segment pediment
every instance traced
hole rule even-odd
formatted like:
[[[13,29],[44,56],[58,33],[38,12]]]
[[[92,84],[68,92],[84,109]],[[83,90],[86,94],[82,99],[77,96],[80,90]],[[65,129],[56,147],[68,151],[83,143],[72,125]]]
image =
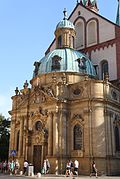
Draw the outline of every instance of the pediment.
[[[25,95],[20,95],[22,96],[18,97],[19,101],[18,99],[17,109],[27,108],[28,104],[30,107],[31,105],[35,105],[39,104],[52,102],[52,103],[56,101],[57,100],[54,96],[54,94],[53,94],[51,89],[49,88],[48,87],[43,89],[38,86],[39,87],[36,87],[32,89],[31,90],[30,94],[28,95],[29,94]]]

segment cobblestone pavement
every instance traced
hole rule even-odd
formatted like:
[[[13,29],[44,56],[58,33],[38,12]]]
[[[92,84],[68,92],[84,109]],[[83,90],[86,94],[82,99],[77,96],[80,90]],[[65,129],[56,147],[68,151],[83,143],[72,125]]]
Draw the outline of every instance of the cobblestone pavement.
[[[96,179],[96,177],[94,176],[90,178],[89,176],[81,176],[75,177],[77,176],[71,177],[65,177],[64,175],[62,176],[48,175],[43,176],[43,175],[39,178],[42,179],[64,179],[62,178],[71,179]],[[0,174],[0,179],[37,179],[40,177],[34,176],[35,177],[27,176],[21,175],[23,176],[17,175],[18,176],[12,175],[13,176],[9,175]],[[98,179],[100,178],[101,179],[120,179],[120,176],[98,176]]]

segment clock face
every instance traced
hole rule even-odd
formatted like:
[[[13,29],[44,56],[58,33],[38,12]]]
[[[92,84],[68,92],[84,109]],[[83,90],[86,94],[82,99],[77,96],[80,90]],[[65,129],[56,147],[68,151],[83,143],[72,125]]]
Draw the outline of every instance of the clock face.
[[[35,129],[38,131],[41,131],[42,129],[42,125],[41,121],[37,121],[35,125]]]

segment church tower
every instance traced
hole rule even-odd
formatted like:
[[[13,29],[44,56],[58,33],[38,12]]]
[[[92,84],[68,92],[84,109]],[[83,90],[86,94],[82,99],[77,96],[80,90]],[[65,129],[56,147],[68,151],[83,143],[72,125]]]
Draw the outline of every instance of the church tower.
[[[93,11],[97,13],[98,13],[97,1],[95,0],[80,0],[80,4]]]

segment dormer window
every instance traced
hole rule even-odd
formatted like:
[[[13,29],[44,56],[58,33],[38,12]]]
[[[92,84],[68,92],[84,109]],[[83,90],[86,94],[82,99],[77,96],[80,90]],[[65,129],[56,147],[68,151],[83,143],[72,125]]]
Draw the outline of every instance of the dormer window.
[[[85,63],[86,60],[83,56],[82,58],[78,58],[77,60],[78,64],[78,67],[83,70],[87,69],[86,68],[86,64]]]
[[[61,57],[60,57],[57,55],[55,55],[52,59],[52,68],[51,66],[53,72],[55,70],[60,70],[60,65]]]

